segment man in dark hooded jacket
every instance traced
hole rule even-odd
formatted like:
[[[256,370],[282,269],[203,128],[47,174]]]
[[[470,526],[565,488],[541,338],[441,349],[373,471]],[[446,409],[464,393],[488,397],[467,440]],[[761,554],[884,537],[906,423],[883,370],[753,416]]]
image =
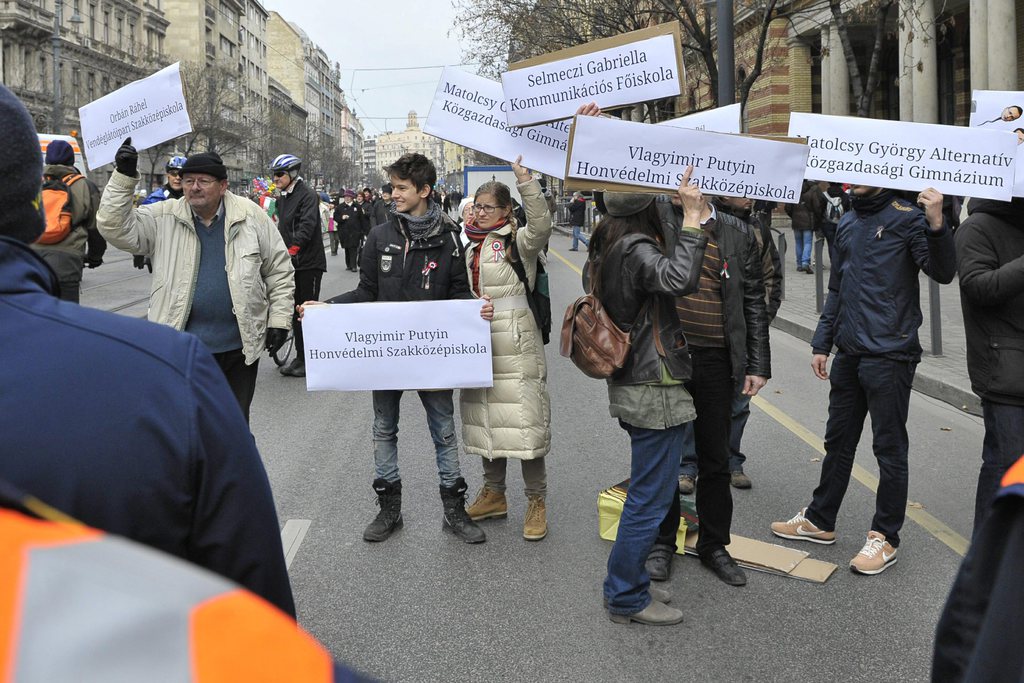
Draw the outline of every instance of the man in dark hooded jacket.
[[[1024,198],[1014,198],[1012,202],[972,199],[968,207],[969,215],[955,234],[961,299],[967,342],[967,364],[973,390],[982,400],[985,430],[981,467],[976,494],[974,529],[976,535],[988,511],[1003,474],[1024,452]]]

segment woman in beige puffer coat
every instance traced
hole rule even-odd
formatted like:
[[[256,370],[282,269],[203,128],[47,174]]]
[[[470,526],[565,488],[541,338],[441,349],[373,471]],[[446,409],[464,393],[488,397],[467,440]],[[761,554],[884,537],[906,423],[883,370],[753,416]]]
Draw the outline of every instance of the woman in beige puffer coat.
[[[552,218],[539,184],[518,161],[513,165],[527,218],[526,226],[516,226],[509,188],[500,182],[488,182],[475,192],[475,218],[464,229],[469,242],[466,255],[472,290],[477,297],[490,296],[495,306],[491,329],[494,385],[490,388],[461,390],[460,404],[463,427],[463,441],[466,452],[483,457],[484,486],[467,511],[473,520],[506,517],[505,477],[508,458],[521,460],[528,505],[524,523],[524,539],[540,540],[547,534],[545,457],[550,449],[550,406],[544,348],[541,333],[527,302],[526,290],[511,263],[511,240],[515,240],[516,250],[532,288],[536,283],[537,265],[552,232]]]

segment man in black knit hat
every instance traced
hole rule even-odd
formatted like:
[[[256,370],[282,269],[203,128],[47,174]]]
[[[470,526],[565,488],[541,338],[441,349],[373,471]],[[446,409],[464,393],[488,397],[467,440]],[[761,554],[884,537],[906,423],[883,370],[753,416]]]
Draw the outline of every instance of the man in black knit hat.
[[[153,263],[153,286],[148,319],[195,334],[215,356],[248,420],[256,380],[260,352],[275,352],[284,342],[291,326],[294,282],[289,254],[275,225],[258,205],[227,191],[227,170],[218,154],[211,152],[192,155],[182,167],[184,197],[132,209],[132,197],[139,178],[137,171],[138,154],[128,138],[115,155],[115,171],[105,188],[97,218],[99,229],[110,243],[131,253],[149,256]]]

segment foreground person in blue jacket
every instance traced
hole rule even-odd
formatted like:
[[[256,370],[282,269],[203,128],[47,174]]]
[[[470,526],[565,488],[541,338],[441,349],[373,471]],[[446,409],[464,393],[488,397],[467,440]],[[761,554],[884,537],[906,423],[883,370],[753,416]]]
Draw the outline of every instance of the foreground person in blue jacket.
[[[916,206],[881,188],[853,185],[852,210],[843,216],[837,228],[835,255],[828,296],[812,342],[812,369],[819,379],[831,381],[824,457],[820,480],[809,505],[789,520],[770,525],[775,536],[824,544],[834,544],[837,515],[850,480],[854,458],[866,415],[871,415],[874,454],[878,462],[880,475],[874,516],[863,548],[850,562],[851,571],[874,576],[895,563],[908,495],[908,437],[906,427],[913,377],[922,352],[917,333],[923,319],[920,307],[919,271],[942,284],[949,284],[957,272],[953,236],[942,214],[943,195],[930,188],[918,194]],[[833,346],[838,347],[830,375],[825,369]]]
[[[4,359],[0,371],[0,478],[89,525],[143,543],[201,566],[237,582],[294,617],[295,610],[268,478],[243,414],[214,358],[196,337],[159,325],[59,301],[57,276],[28,246],[43,232],[43,216],[37,211],[42,169],[37,136],[27,111],[12,93],[0,85],[0,135],[5,141],[5,155],[0,158],[0,176],[10,179],[0,187],[0,344]]]

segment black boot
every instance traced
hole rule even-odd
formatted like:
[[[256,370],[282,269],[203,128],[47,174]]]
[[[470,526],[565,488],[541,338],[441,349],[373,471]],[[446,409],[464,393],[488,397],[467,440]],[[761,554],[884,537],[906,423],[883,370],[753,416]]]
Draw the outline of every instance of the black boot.
[[[671,575],[672,561],[674,553],[672,546],[657,543],[652,546],[646,561],[645,567],[652,581],[668,581]]]
[[[363,536],[364,540],[370,542],[377,542],[386,540],[395,530],[403,525],[403,521],[401,513],[401,497],[402,485],[400,480],[391,482],[379,478],[374,480],[373,487],[378,496],[378,503],[380,510],[376,517],[365,530]]]
[[[483,543],[486,539],[485,533],[479,527],[468,515],[465,509],[465,496],[467,489],[467,483],[460,476],[452,487],[440,486],[440,494],[443,502],[444,514],[443,529],[451,532],[467,543]]]

